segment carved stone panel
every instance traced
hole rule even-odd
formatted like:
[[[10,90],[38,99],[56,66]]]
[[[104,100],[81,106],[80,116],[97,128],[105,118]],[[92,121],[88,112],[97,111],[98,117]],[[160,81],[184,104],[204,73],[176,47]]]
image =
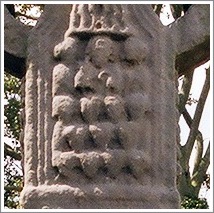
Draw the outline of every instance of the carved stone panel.
[[[62,21],[61,27],[53,22],[51,27],[41,21],[30,39],[28,67],[26,78],[26,93],[25,164],[25,188],[22,194],[22,202],[25,208],[143,208],[178,208],[178,195],[175,185],[175,178],[177,113],[175,108],[176,100],[176,87],[172,73],[174,63],[173,48],[169,49],[165,48],[166,39],[170,39],[148,5],[112,5],[101,5],[73,5],[68,29],[64,28],[68,22]],[[51,16],[56,6],[51,5],[43,18],[44,20]],[[59,17],[53,15],[53,20],[67,19],[69,9]],[[151,19],[155,26],[148,25]],[[60,7],[61,10],[65,9],[65,5]]]

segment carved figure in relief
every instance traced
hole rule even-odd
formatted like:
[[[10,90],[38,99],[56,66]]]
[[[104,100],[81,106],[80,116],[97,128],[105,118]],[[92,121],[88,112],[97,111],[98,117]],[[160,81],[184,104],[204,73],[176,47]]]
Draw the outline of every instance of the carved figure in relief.
[[[91,179],[99,175],[112,178],[116,178],[120,173],[124,173],[129,176],[131,175],[134,179],[142,176],[142,170],[143,166],[148,169],[150,166],[150,160],[147,154],[142,148],[143,140],[139,126],[143,125],[143,120],[146,116],[145,113],[150,110],[150,106],[147,96],[143,90],[136,91],[135,80],[132,73],[136,66],[140,66],[140,69],[144,69],[143,63],[146,57],[146,45],[144,44],[137,46],[133,38],[128,38],[128,35],[120,36],[120,41],[113,38],[118,36],[113,33],[105,33],[111,25],[115,30],[120,29],[119,25],[122,25],[120,8],[114,8],[120,18],[114,26],[109,17],[105,23],[100,20],[99,11],[102,12],[103,8],[88,8],[88,5],[75,8],[76,12],[84,10],[84,16],[78,23],[78,19],[71,21],[71,27],[76,34],[71,34],[72,30],[69,29],[63,42],[57,45],[54,50],[54,56],[60,63],[53,68],[53,76],[52,93],[53,97],[52,108],[52,115],[56,120],[52,140],[52,165],[58,168],[59,173],[67,177],[78,174],[79,176]],[[78,26],[90,28],[90,23],[86,20],[87,12],[95,14],[91,21],[99,31],[96,35],[96,30],[91,33],[86,30],[86,32],[77,32]],[[108,6],[105,6],[105,15],[108,16]],[[129,88],[125,83],[129,81]],[[87,38],[83,40],[83,35]],[[139,113],[134,112],[136,109]],[[114,28],[117,24],[118,28]]]

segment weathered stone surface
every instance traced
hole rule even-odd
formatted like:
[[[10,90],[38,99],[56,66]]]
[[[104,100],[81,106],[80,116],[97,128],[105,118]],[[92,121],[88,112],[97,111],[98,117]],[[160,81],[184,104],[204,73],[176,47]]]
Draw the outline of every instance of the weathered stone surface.
[[[25,135],[24,139],[25,149],[25,185],[22,195],[21,201],[24,208],[59,208],[63,209],[88,208],[144,208],[179,208],[179,198],[175,184],[176,170],[176,136],[177,132],[176,87],[175,60],[176,46],[167,27],[163,27],[149,5],[73,5],[72,11],[70,5],[47,5],[44,13],[37,26],[33,29],[29,39],[28,50],[28,67],[26,75],[25,108]]]
[[[30,28],[20,23],[17,19],[16,21],[13,17],[5,7],[4,10],[4,50],[9,53],[17,57],[24,58],[26,57],[27,41],[28,36],[29,34]]]
[[[8,10],[4,6],[4,58],[4,68],[11,74],[19,78],[23,77],[23,76],[25,72],[25,61],[27,54],[26,52],[27,48],[27,42],[30,29],[30,28],[21,23],[17,20],[15,20]]]
[[[210,59],[210,4],[204,4],[202,5],[193,5],[188,11],[182,19],[178,19],[170,28],[170,32],[173,36],[176,47],[176,53],[177,57],[175,66],[180,76],[181,75],[189,71],[194,69],[202,64],[206,62]]]

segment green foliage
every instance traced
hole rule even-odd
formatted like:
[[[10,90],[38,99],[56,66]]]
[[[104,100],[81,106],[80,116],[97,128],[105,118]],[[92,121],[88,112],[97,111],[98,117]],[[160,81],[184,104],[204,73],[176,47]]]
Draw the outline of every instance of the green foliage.
[[[4,102],[5,100],[4,107],[4,116],[5,132],[5,136],[12,138],[14,138],[17,140],[19,139],[20,129],[21,131],[20,122],[20,112],[21,108],[20,95],[20,88],[21,84],[20,80],[14,77],[9,74],[5,73],[4,76]]]
[[[21,172],[21,168],[19,168],[17,164],[19,163],[9,156],[5,156],[4,161],[4,203],[5,207],[12,209],[15,209],[19,208],[19,199],[22,188],[23,177]]]
[[[186,197],[182,200],[181,205],[181,207],[184,209],[208,209],[209,207],[205,198],[194,198]]]
[[[5,73],[4,76],[4,130],[5,142],[10,144],[5,146],[10,149],[10,153],[7,148],[5,151],[4,160],[4,197],[5,207],[13,209],[18,208],[20,192],[22,188],[22,183],[23,179],[21,166],[20,165],[20,161],[16,161],[13,156],[18,153],[20,153],[20,142],[18,141],[21,129],[20,120],[21,103],[20,96],[20,88],[21,84],[20,80],[14,77],[9,74]],[[10,155],[7,155],[8,152]]]

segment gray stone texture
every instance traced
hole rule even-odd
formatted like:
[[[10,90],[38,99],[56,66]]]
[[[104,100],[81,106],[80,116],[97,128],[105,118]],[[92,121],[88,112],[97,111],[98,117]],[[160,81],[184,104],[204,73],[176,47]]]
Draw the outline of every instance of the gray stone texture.
[[[4,6],[4,70],[5,70],[9,73],[19,78],[23,77],[26,69],[25,64],[25,60],[27,56],[27,42],[30,30],[31,29],[27,26],[26,26],[19,21],[15,19],[14,18]]]
[[[46,5],[45,10],[38,23],[31,31],[28,41],[27,70],[25,88],[25,112],[24,155],[25,184],[21,198],[21,202],[24,208],[35,209],[49,208],[54,209],[125,209],[129,208],[144,209],[158,209],[179,208],[179,197],[176,188],[176,144],[178,121],[178,114],[176,109],[177,93],[176,85],[175,58],[177,51],[177,40],[173,38],[173,32],[177,31],[163,26],[152,10],[151,5],[113,5],[54,5]]]
[[[8,53],[21,58],[26,57],[27,41],[27,40],[29,33],[29,28],[25,26],[19,21],[14,19],[11,14],[10,14],[6,8],[4,8],[4,43],[5,43],[4,47],[4,51],[8,52]]]

